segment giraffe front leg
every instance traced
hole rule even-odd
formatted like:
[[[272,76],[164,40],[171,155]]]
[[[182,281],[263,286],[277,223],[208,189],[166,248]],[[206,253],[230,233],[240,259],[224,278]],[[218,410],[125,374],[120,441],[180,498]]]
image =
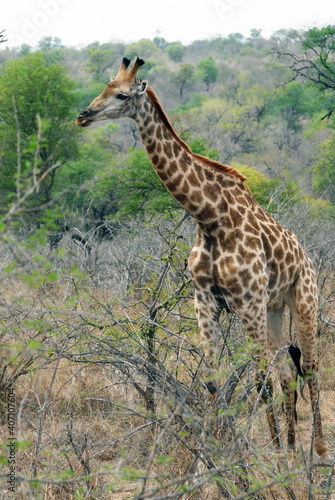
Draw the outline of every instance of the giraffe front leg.
[[[218,341],[221,331],[221,327],[219,321],[219,317],[221,311],[215,299],[210,291],[204,291],[203,290],[195,292],[195,310],[201,337],[203,350],[206,363],[205,376],[205,384],[213,400],[218,390],[217,377],[218,379],[218,359],[219,355],[218,350]]]
[[[220,386],[218,364],[219,358],[218,341],[221,331],[219,320],[221,310],[211,290],[196,290],[195,297],[195,309],[201,336],[202,344],[205,360],[205,368],[203,372],[206,388],[205,393],[206,409],[204,417],[204,433],[201,439],[206,440],[208,436],[218,436],[219,428],[217,418],[217,407],[219,400],[218,395]]]
[[[275,405],[273,399],[273,385],[272,378],[269,371],[270,365],[266,350],[259,349],[256,355],[255,359],[257,370],[257,389],[261,396],[262,401],[266,404],[266,414],[271,436],[271,438],[275,448],[280,449],[280,431],[277,420],[275,410]]]
[[[268,348],[267,317],[267,310],[265,301],[254,304],[250,304],[242,310],[240,315],[247,333],[255,344],[253,355],[256,366],[256,371],[257,389],[260,394],[262,400],[266,405],[266,414],[272,440],[275,447],[280,450],[280,431],[277,420],[275,411],[275,407],[273,399],[273,384],[271,374],[272,367],[270,361],[270,352]]]

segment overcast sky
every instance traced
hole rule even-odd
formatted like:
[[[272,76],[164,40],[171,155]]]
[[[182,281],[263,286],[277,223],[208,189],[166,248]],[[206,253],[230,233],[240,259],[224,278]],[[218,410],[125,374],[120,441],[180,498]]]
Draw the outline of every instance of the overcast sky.
[[[251,29],[261,29],[263,36],[268,37],[277,29],[304,28],[335,23],[335,0],[274,0],[143,0],[90,0],[2,0],[7,5],[2,9],[0,30],[5,28],[8,40],[8,46],[17,46],[25,43],[35,47],[43,36],[59,37],[66,46],[85,46],[94,41],[106,42],[111,41],[121,41],[126,42],[137,41],[142,38],[152,38],[158,34],[170,42],[178,40],[186,44],[197,39],[201,39],[238,32],[248,37]]]

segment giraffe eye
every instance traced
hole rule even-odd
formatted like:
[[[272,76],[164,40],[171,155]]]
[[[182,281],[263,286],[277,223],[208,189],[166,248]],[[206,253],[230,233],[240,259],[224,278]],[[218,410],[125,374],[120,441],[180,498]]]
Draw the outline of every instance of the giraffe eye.
[[[122,100],[126,100],[130,97],[128,95],[123,93],[118,93],[120,94],[117,94],[116,98]]]

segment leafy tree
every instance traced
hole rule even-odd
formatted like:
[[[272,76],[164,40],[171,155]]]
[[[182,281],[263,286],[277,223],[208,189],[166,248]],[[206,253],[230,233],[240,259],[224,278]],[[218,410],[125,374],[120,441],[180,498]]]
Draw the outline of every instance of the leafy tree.
[[[261,34],[262,30],[260,29],[251,29],[250,34],[250,38],[251,40],[255,40],[261,38]]]
[[[160,180],[152,167],[151,163],[144,150],[131,148],[128,153],[124,161],[120,164],[109,165],[108,168],[104,169],[98,177],[93,189],[95,195],[102,199],[113,200],[114,205],[112,212],[117,212],[118,217],[126,215],[136,216],[142,213],[168,213],[180,207],[174,198],[168,192]]]
[[[201,79],[205,82],[206,88],[208,92],[211,84],[216,82],[218,74],[218,69],[214,60],[212,56],[209,56],[209,57],[205,59],[200,61],[197,63],[197,67],[198,73]]]
[[[245,182],[251,191],[257,202],[266,208],[269,204],[271,193],[280,187],[283,183],[278,179],[274,179],[267,177],[263,174],[257,171],[254,167],[250,167],[246,165],[234,164],[232,165],[243,174],[246,178]],[[282,195],[284,196],[288,195],[286,189],[282,189]]]
[[[62,196],[62,201],[66,211],[70,215],[75,212],[79,215],[85,214],[88,228],[92,222],[100,224],[109,219],[117,219],[124,216],[130,216],[135,217],[145,212],[165,214],[181,207],[167,191],[155,172],[145,151],[141,149],[130,148],[124,156],[117,155],[118,151],[113,137],[119,128],[118,124],[110,123],[95,130],[89,131],[86,142],[82,146],[82,154],[78,159],[67,162],[62,169],[62,178],[57,180],[55,188],[57,193],[62,193],[64,184],[70,188]],[[194,151],[200,154],[206,153],[206,141],[196,140],[194,144]]]
[[[87,141],[82,146],[81,156],[75,161],[68,161],[62,168],[62,177],[57,177],[55,184],[55,192],[61,197],[63,208],[63,214],[71,218],[71,215],[82,216],[85,214],[86,228],[96,223],[101,223],[105,217],[116,212],[117,205],[113,201],[112,193],[103,189],[102,182],[96,184],[96,179],[100,179],[102,171],[110,171],[113,165],[109,152],[101,147],[96,141]],[[64,193],[64,186],[68,187]]]
[[[158,48],[162,50],[164,50],[167,45],[167,40],[166,42],[165,38],[159,36],[159,33],[158,35],[154,37],[153,41]]]
[[[182,64],[178,72],[174,76],[174,83],[178,86],[180,99],[183,100],[184,92],[186,90],[190,90],[194,82],[194,78],[195,70],[194,65],[190,63]]]
[[[245,40],[243,35],[239,33],[230,33],[227,38],[222,38],[220,37],[214,41],[214,45],[215,45],[219,53],[223,53],[228,54],[228,53],[233,56],[239,53],[240,49],[244,46],[244,42]]]
[[[304,85],[298,81],[294,81],[289,83],[277,91],[277,95],[273,99],[270,108],[270,112],[281,115],[287,124],[288,128],[296,132],[302,130],[301,118],[308,116],[312,116],[319,108],[318,101],[318,93],[313,87]]]
[[[179,42],[173,42],[169,44],[168,45],[165,50],[171,60],[175,62],[179,62],[182,60],[186,50],[186,47],[184,46]]]
[[[40,50],[44,52],[48,52],[53,49],[58,49],[63,47],[61,40],[57,37],[45,36],[39,41],[38,46]]]
[[[77,91],[78,95],[80,99],[79,104],[79,109],[85,109],[90,102],[98,95],[103,91],[104,85],[100,82],[95,81],[91,81],[83,87],[79,87]]]
[[[138,56],[142,57],[146,59],[158,53],[159,50],[156,44],[152,41],[148,39],[142,39],[135,43],[131,44],[127,46],[125,54],[128,58],[132,59]]]
[[[226,85],[224,91],[219,91],[219,97],[226,99],[241,106],[247,106],[250,110],[250,115],[259,125],[266,112],[271,110],[270,105],[274,97],[274,92],[265,88],[257,83],[252,84],[240,74],[240,78],[232,79],[230,83]]]
[[[322,90],[327,89],[335,90],[335,64],[334,60],[335,46],[335,26],[329,25],[322,28],[313,28],[307,31],[302,42],[302,48],[304,51],[305,64],[300,60],[294,67],[297,73],[314,83]]]
[[[19,55],[22,56],[24,56],[32,52],[32,47],[27,44],[22,44],[20,47],[19,51]]]
[[[209,99],[207,95],[196,93],[192,93],[189,97],[186,103],[179,104],[173,111],[175,113],[183,112],[191,110],[193,108],[200,108],[207,99]]]
[[[296,183],[288,179],[283,180],[282,178],[276,177],[269,177],[259,172],[256,168],[236,163],[232,165],[246,177],[245,183],[249,188],[256,201],[267,210],[275,213],[279,213],[284,210],[285,213],[289,206],[291,210],[294,206],[304,207],[306,203],[314,204],[315,200],[310,197],[302,196],[301,191]],[[326,210],[323,206],[319,209],[326,211]]]
[[[314,184],[313,185],[314,189],[319,193],[323,193],[335,204],[335,136],[333,135],[327,139],[320,145],[318,159],[313,169]]]
[[[287,46],[290,44],[300,43],[301,41],[301,37],[302,33],[299,31],[295,29],[279,29],[274,32],[271,37],[271,41],[274,45],[274,49],[277,48],[277,44],[283,44]]]
[[[104,80],[104,72],[113,65],[116,59],[115,55],[114,50],[109,44],[105,44],[101,45],[97,41],[87,48],[88,60],[86,64],[86,70],[94,74],[94,80],[99,82]]]
[[[44,177],[39,193],[32,202],[36,205],[50,202],[52,198],[52,192],[56,175],[59,167],[69,159],[75,157],[78,153],[78,130],[74,123],[72,107],[77,103],[77,97],[74,91],[74,82],[66,76],[66,69],[56,63],[48,64],[43,53],[39,51],[17,59],[8,60],[3,66],[0,75],[0,140],[3,152],[1,159],[2,180],[0,189],[2,197],[14,196],[19,186],[22,190],[31,180],[33,166],[38,168],[37,174]],[[18,159],[20,168],[18,172]]]
[[[219,160],[225,163],[231,163],[237,154],[248,154],[257,150],[259,139],[259,126],[255,119],[253,109],[247,104],[242,106],[222,99],[209,99],[203,103],[201,108],[197,110],[191,110],[188,114],[183,117],[184,126],[188,129],[192,128],[199,135],[209,139],[211,147],[220,152]]]
[[[330,25],[320,28],[313,28],[308,30],[304,33],[298,35],[301,43],[299,52],[288,48],[288,39],[275,38],[273,42],[273,52],[286,60],[293,74],[292,79],[303,79],[315,85],[318,90],[325,92],[325,96],[328,97],[328,91],[334,92],[335,88],[335,64],[334,60],[335,48],[335,25]],[[335,98],[326,100],[325,104],[328,108],[328,112],[325,116],[331,116],[335,105]]]
[[[187,142],[192,152],[206,157],[216,161],[218,160],[218,152],[210,147],[209,145],[209,141],[205,139],[202,137],[197,137],[197,138],[189,140]]]

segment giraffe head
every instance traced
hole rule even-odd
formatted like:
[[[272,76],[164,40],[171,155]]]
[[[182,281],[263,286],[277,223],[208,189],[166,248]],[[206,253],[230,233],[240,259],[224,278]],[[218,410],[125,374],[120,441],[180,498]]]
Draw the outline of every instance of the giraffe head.
[[[145,93],[147,86],[147,81],[141,81],[136,78],[137,71],[144,64],[144,60],[138,57],[129,72],[128,67],[130,63],[129,59],[124,57],[117,76],[110,81],[100,95],[92,101],[88,108],[82,111],[76,121],[76,125],[87,126],[94,122],[109,119],[113,119],[128,116],[133,116],[136,111],[138,97]]]

